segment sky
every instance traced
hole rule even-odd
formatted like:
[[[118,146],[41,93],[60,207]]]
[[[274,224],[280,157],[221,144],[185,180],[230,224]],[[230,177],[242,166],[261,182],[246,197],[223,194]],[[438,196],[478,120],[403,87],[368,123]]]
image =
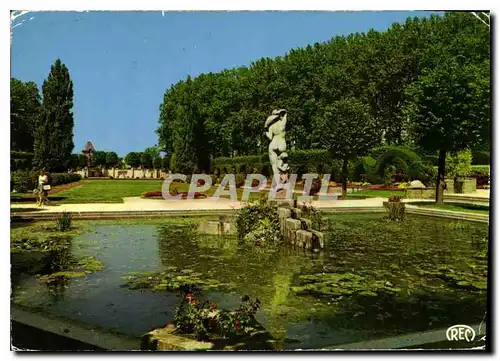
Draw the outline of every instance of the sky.
[[[408,12],[344,12],[42,12],[27,13],[12,22],[11,76],[24,81],[35,81],[40,89],[57,57],[68,67],[74,86],[74,153],[79,153],[87,140],[92,140],[97,150],[114,151],[121,157],[132,151],[141,151],[158,143],[157,130],[160,107],[164,93],[170,86],[187,77],[250,64],[259,58],[281,56],[293,49],[328,40],[336,36],[373,29],[383,31],[396,22],[404,22],[409,16],[429,16],[430,12],[418,11]]]

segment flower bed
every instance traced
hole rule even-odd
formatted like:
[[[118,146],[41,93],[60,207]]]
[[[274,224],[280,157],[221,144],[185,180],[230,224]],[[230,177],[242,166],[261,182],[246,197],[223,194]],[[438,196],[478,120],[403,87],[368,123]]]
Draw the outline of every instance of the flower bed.
[[[141,197],[143,198],[164,199],[161,191],[155,191],[153,192],[146,192],[142,193]],[[173,196],[181,195],[181,199],[187,199],[188,195],[188,192],[170,192],[170,195]],[[199,192],[195,192],[194,195],[193,199],[202,199],[207,198],[207,195]]]

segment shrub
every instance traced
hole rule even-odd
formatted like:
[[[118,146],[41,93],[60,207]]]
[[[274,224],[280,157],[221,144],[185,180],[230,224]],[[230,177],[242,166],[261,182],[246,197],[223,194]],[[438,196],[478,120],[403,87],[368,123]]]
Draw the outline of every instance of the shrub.
[[[249,335],[256,330],[257,323],[254,316],[256,312],[260,307],[260,302],[257,298],[254,302],[247,296],[242,297],[242,303],[239,308],[233,311],[225,310],[217,310],[217,305],[213,302],[201,302],[194,297],[192,290],[188,290],[182,295],[183,299],[180,306],[175,309],[174,314],[174,324],[177,331],[186,334],[194,334],[198,340],[205,340],[213,338],[221,338],[225,339]]]
[[[239,188],[243,186],[244,186],[246,179],[246,175],[242,174],[236,174],[235,179],[236,187]]]
[[[379,155],[377,159],[377,163],[375,171],[378,175],[384,177],[384,181],[388,181],[388,175],[386,171],[387,166],[392,165],[395,167],[395,171],[400,170],[406,175],[408,172],[408,168],[410,163],[418,161],[421,161],[421,157],[410,148],[397,146],[398,147],[386,147],[383,152]]]
[[[386,203],[386,207],[388,211],[388,216],[390,220],[393,220],[400,221],[404,220],[405,214],[405,203],[399,201],[394,201],[388,200],[390,201]]]
[[[367,179],[368,175],[374,171],[377,163],[375,159],[374,159],[370,156],[364,156],[359,159],[355,164],[354,169],[352,173],[352,179],[355,181],[362,181]]]
[[[12,186],[11,190],[15,190],[22,193],[31,191],[37,188],[38,184],[38,173],[34,171],[16,171],[11,173]],[[49,180],[52,187],[79,181],[83,178],[78,174],[58,173],[54,173],[49,175]]]
[[[477,182],[477,186],[484,187],[482,186],[488,185],[490,179],[490,175],[489,174],[490,168],[489,166],[481,165],[472,165],[471,168],[470,176],[476,178]]]
[[[472,156],[472,152],[469,150],[465,150],[454,154],[447,153],[445,167],[445,172],[449,178],[467,177],[471,174]]]
[[[23,193],[30,192],[37,188],[38,182],[38,174],[33,171],[16,171],[11,173],[11,191],[15,190],[18,192]]]
[[[24,152],[20,151],[11,151],[10,155],[11,159],[10,163],[11,165],[11,171],[20,170],[31,170],[32,168],[33,153]]]
[[[71,228],[72,218],[72,217],[71,213],[64,211],[57,217],[56,222],[56,229],[61,232],[65,232]]]
[[[236,219],[237,233],[239,238],[258,245],[276,245],[281,241],[281,237],[277,207],[269,204],[266,200],[259,200],[244,207],[239,210]]]
[[[491,163],[490,152],[488,151],[480,151],[472,150],[472,165],[488,165]]]

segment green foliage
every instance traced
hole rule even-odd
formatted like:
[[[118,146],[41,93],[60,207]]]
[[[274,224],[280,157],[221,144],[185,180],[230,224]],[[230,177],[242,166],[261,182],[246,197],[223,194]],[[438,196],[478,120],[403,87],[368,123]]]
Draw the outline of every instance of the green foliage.
[[[237,174],[236,173],[235,178],[236,187],[240,188],[241,187],[245,185],[246,177],[246,175],[244,174]]]
[[[151,154],[147,152],[143,152],[141,155],[141,167],[147,169],[151,169],[153,164],[153,160]]]
[[[176,153],[171,164],[174,171],[188,162],[187,171],[192,171],[195,166],[204,171],[207,158],[220,159],[224,157],[226,161],[214,161],[213,173],[237,172],[251,173],[255,167],[259,173],[269,173],[267,154],[268,139],[263,136],[263,123],[273,108],[284,108],[288,109],[287,139],[290,149],[330,148],[332,144],[342,142],[350,146],[343,150],[380,139],[383,131],[386,145],[423,145],[421,137],[415,130],[414,122],[421,124],[423,131],[443,134],[426,137],[426,145],[439,145],[434,140],[457,138],[456,134],[465,132],[464,141],[474,138],[481,139],[484,144],[489,143],[489,128],[477,123],[488,123],[489,106],[477,106],[479,97],[483,103],[489,101],[489,77],[490,35],[487,28],[469,13],[452,12],[441,16],[432,15],[428,18],[410,18],[403,24],[395,24],[385,32],[371,31],[335,37],[326,42],[292,50],[282,57],[259,59],[248,66],[190,77],[173,85],[165,91],[160,110],[158,133],[160,148],[170,155]],[[332,167],[336,179],[343,165],[336,165],[344,156],[328,157],[336,160],[323,163],[294,162],[290,151],[289,164],[298,173],[309,171],[326,172],[318,166]],[[441,114],[450,109],[455,119],[443,121],[443,127],[426,120],[431,103],[441,108],[437,118],[444,119]],[[368,119],[376,125],[376,136],[372,136],[361,126]],[[374,144],[369,144],[365,149],[356,149],[353,160],[365,155]],[[447,71],[446,58],[460,65]],[[448,93],[456,98],[465,95],[464,101],[444,99]],[[336,124],[335,117],[344,117],[344,124]],[[256,159],[238,159],[249,155],[258,155]],[[427,91],[435,92],[437,96],[427,96]],[[470,86],[462,87],[464,77]],[[239,168],[231,171],[228,166],[235,165]],[[354,136],[344,137],[352,129]],[[469,71],[469,75],[454,75]],[[472,123],[479,125],[472,131]]]
[[[56,229],[61,232],[65,232],[71,228],[72,219],[73,217],[71,213],[69,212],[64,211],[58,215],[56,219]]]
[[[472,165],[489,165],[491,164],[490,151],[484,151],[472,149]]]
[[[91,166],[96,167],[106,167],[107,155],[108,154],[104,151],[95,151],[92,156],[91,161]]]
[[[107,151],[105,160],[106,164],[106,167],[111,168],[115,167],[119,164],[119,160],[118,156],[116,152],[108,152]]]
[[[18,151],[11,151],[10,155],[11,157],[11,171],[20,170],[32,170],[33,153]]]
[[[471,166],[472,160],[472,153],[469,149],[452,154],[447,154],[446,161],[446,166],[445,171],[447,176],[451,178],[466,177],[470,175],[472,170]]]
[[[71,183],[80,181],[82,179],[81,175],[77,174],[61,173],[53,173],[55,174],[50,174],[50,182],[52,186],[56,186]]]
[[[248,242],[261,246],[274,246],[281,242],[281,235],[279,225],[279,219],[277,211],[277,207],[270,204],[265,199],[261,199],[242,208],[238,212],[236,222],[238,237]]]
[[[242,303],[235,311],[223,310],[218,310],[217,305],[213,302],[201,302],[194,298],[192,293],[189,290],[184,297],[180,306],[175,309],[174,314],[174,324],[177,330],[186,334],[193,334],[199,339],[221,338],[226,339],[234,338],[240,336],[246,336],[257,330],[258,326],[254,316],[256,312],[260,307],[260,302],[257,298],[254,302],[247,296],[242,297]]]
[[[376,297],[380,294],[391,295],[400,293],[401,289],[394,286],[391,282],[383,280],[370,280],[365,277],[350,273],[323,273],[316,274],[299,275],[300,285],[291,287],[292,292],[301,295],[312,295],[322,297],[327,297],[333,301],[340,301],[344,296],[351,297],[355,295],[369,298]]]
[[[34,82],[30,82],[24,83],[15,78],[11,78],[10,87],[11,98],[10,103],[11,108],[10,112],[11,122],[11,149],[29,152],[33,152],[34,136],[38,119],[40,115],[41,107],[40,97],[38,89]]]
[[[471,175],[489,175],[490,173],[490,166],[484,165],[472,165],[471,168]]]
[[[15,190],[22,193],[30,192],[38,187],[38,173],[34,171],[16,171],[11,173],[11,191]],[[59,173],[50,174],[50,185],[55,186],[75,182],[80,181],[82,177],[78,174]]]
[[[29,192],[37,188],[38,182],[38,174],[33,171],[16,171],[11,173],[11,191],[16,190],[17,192],[24,193]]]
[[[316,138],[321,147],[327,150],[333,157],[343,160],[352,160],[367,153],[379,143],[381,134],[372,117],[368,106],[365,102],[353,97],[346,97],[333,103],[325,108],[323,114],[315,119]]]
[[[421,162],[420,156],[412,150],[406,147],[395,146],[397,147],[389,147],[379,156],[377,160],[376,171],[379,175],[383,175],[388,164],[389,165],[393,165],[404,173],[409,173],[410,164],[413,163]]]
[[[153,168],[156,169],[161,169],[162,167],[163,162],[163,158],[160,156],[158,156],[153,159]]]
[[[81,169],[82,169],[88,166],[88,159],[86,155],[82,154],[78,154],[78,168]]]
[[[73,85],[67,68],[58,58],[52,67],[48,77],[44,82],[42,88],[43,97],[42,110],[34,131],[34,166],[38,169],[44,169],[48,171],[63,171],[67,170],[71,159],[71,155],[74,147],[73,138],[73,129],[74,123],[72,110],[73,104]]]
[[[141,164],[141,154],[137,152],[131,152],[127,154],[125,158],[125,163],[131,167],[134,168],[138,168]]]
[[[359,159],[355,164],[353,172],[352,179],[357,182],[360,181],[366,181],[371,173],[375,172],[375,168],[377,164],[376,160],[370,156],[364,156]]]
[[[200,289],[207,291],[222,290],[229,290],[232,286],[228,284],[222,283],[214,279],[208,278],[203,278],[202,273],[197,273],[190,269],[179,269],[174,266],[170,266],[166,271],[158,272],[151,272],[139,273],[135,272],[123,278],[127,283],[123,286],[130,289],[143,290],[148,290],[156,292],[173,291],[178,291],[188,286],[191,288]]]

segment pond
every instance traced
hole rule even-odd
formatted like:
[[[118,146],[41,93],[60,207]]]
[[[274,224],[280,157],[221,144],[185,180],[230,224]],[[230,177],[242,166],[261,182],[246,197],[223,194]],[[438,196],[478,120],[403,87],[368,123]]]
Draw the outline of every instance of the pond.
[[[154,328],[161,327],[172,321],[174,309],[180,304],[179,292],[136,290],[126,288],[124,278],[132,273],[163,271],[174,268],[199,273],[200,277],[230,284],[232,288],[222,291],[206,291],[199,297],[213,301],[221,308],[236,308],[243,294],[260,299],[262,306],[255,318],[276,338],[283,349],[319,348],[447,327],[457,324],[474,325],[482,321],[486,311],[487,258],[485,252],[488,236],[488,224],[412,216],[402,222],[389,222],[381,213],[363,214],[337,214],[329,216],[330,228],[326,235],[325,249],[319,253],[283,248],[278,251],[268,251],[243,244],[234,237],[196,234],[196,219],[125,223],[96,222],[76,224],[84,230],[67,238],[69,248],[48,252],[21,252],[12,254],[12,302],[24,306],[138,337]],[[61,286],[55,288],[40,281],[36,274],[48,273],[52,266],[68,257],[82,258],[92,256],[102,263],[105,269],[80,277],[71,278]],[[31,233],[30,226],[22,226],[15,234]]]

